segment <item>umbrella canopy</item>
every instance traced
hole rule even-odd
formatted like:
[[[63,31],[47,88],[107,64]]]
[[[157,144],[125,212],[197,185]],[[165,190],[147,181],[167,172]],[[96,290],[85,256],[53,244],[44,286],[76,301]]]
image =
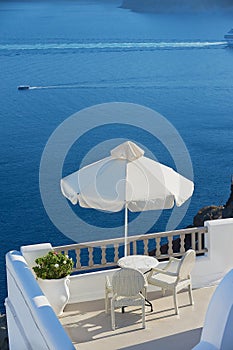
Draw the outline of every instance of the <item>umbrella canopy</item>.
[[[119,145],[110,152],[110,156],[84,167],[77,171],[65,177],[61,181],[61,190],[64,196],[70,200],[73,205],[79,203],[80,207],[98,209],[111,212],[117,212],[125,208],[125,254],[126,256],[127,236],[127,211],[136,212],[149,210],[166,209],[172,208],[174,205],[181,206],[185,201],[191,197],[194,187],[193,182],[179,174],[172,169],[162,164],[144,156],[144,151],[133,142],[128,141]]]

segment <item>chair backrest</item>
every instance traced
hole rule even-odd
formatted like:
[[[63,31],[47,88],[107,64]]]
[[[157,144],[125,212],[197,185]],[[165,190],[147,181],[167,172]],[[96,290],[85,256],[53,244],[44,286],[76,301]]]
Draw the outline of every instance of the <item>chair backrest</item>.
[[[142,291],[145,285],[145,279],[143,274],[139,271],[134,269],[128,268],[123,268],[113,274],[112,283],[113,293],[118,295],[121,296],[133,296],[137,295],[141,291]]]
[[[178,275],[180,280],[186,279],[190,277],[191,270],[193,269],[195,262],[195,251],[191,249],[189,249],[184,255],[181,260],[177,271]]]

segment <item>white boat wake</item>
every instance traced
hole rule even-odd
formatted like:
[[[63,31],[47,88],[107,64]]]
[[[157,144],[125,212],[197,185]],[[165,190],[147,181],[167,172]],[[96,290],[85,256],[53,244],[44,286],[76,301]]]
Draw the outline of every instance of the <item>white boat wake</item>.
[[[104,50],[114,50],[118,51],[131,50],[146,50],[187,49],[197,49],[224,48],[228,42],[224,41],[162,41],[149,41],[145,42],[100,42],[78,43],[48,43],[26,44],[0,44],[0,51],[30,51],[35,50],[39,51],[52,50],[95,50],[99,51]]]

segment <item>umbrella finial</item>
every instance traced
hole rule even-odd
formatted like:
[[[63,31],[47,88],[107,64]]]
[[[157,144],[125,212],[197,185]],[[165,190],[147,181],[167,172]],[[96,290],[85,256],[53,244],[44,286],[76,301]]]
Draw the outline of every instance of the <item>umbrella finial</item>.
[[[118,159],[126,159],[130,161],[133,161],[143,156],[144,155],[144,151],[138,146],[134,143],[130,141],[127,141],[119,145],[112,150],[111,151],[111,156]]]

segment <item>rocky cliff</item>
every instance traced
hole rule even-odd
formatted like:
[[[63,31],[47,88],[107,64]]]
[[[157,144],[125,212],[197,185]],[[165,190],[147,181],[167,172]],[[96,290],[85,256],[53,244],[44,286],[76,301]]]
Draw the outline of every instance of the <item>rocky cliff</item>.
[[[225,205],[221,206],[223,205],[218,206],[212,205],[201,208],[195,216],[193,220],[193,226],[196,227],[202,226],[204,225],[204,221],[217,219],[228,218],[233,218],[233,177],[232,175],[231,184],[231,191],[230,196]]]
[[[163,12],[169,12],[198,11],[219,9],[223,8],[228,10],[233,7],[233,0],[123,0],[121,7],[123,8],[130,9],[133,11],[142,12],[154,12],[158,13]]]

